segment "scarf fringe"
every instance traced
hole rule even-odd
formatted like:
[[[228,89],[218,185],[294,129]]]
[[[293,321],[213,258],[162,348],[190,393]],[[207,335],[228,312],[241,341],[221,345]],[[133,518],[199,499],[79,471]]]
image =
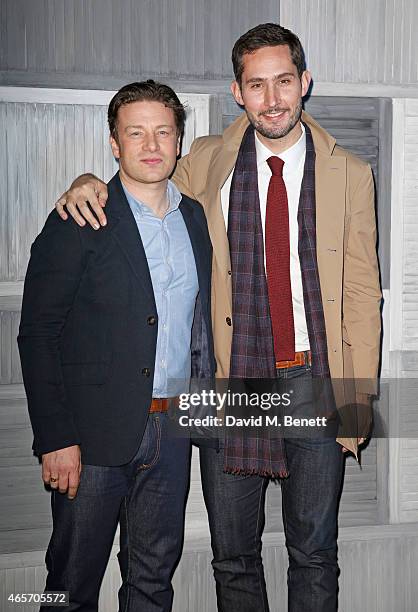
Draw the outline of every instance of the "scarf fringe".
[[[242,476],[249,476],[256,475],[273,479],[283,479],[289,477],[289,472],[285,469],[283,469],[278,472],[274,472],[266,469],[260,470],[256,468],[242,468],[229,466],[225,466],[223,470],[226,473]]]

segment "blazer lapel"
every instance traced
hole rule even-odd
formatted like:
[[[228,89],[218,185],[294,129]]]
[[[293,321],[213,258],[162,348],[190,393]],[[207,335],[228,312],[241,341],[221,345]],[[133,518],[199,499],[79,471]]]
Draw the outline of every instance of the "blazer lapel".
[[[154,296],[149,268],[143,244],[133,215],[131,211],[120,181],[118,174],[113,177],[108,186],[111,209],[111,215],[115,217],[115,224],[111,231],[113,236],[124,253],[141,287],[154,302]]]

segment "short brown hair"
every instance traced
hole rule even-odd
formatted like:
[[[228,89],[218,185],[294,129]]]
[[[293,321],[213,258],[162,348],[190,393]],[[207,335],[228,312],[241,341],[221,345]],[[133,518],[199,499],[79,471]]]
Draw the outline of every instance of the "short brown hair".
[[[299,39],[294,33],[278,24],[272,23],[264,23],[256,26],[241,36],[234,45],[232,52],[232,60],[235,79],[241,87],[242,74],[244,66],[243,61],[244,54],[249,54],[254,52],[263,47],[287,45],[289,48],[292,60],[297,69],[300,78],[306,68],[304,52]]]
[[[108,109],[108,122],[111,135],[116,139],[117,135],[117,115],[120,107],[138,101],[154,101],[159,102],[172,109],[174,114],[177,131],[179,137],[183,137],[185,118],[185,110],[179,99],[173,89],[166,85],[150,79],[146,81],[134,82],[124,86],[116,93],[110,102]]]

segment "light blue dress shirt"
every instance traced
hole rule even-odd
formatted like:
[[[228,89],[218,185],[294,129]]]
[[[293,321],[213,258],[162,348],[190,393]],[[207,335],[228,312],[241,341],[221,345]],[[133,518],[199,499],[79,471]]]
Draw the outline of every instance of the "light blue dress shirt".
[[[199,287],[194,255],[189,236],[179,205],[183,196],[172,182],[168,181],[167,196],[169,207],[163,218],[158,218],[147,205],[133,197],[122,183],[128,202],[135,219],[144,248],[150,272],[158,316],[158,328],[155,367],[153,383],[153,397],[171,397],[187,391],[191,372],[191,335],[196,299]]]

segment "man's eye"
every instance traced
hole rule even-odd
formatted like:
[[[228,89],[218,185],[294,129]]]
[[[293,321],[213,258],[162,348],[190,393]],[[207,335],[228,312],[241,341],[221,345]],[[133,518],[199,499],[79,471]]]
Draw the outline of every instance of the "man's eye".
[[[290,79],[283,79],[279,82],[284,85],[288,85],[290,83]]]
[[[262,84],[260,83],[254,83],[252,84],[251,85],[251,89],[257,89],[261,88]]]
[[[130,136],[134,136],[135,137],[140,135],[140,132],[138,131],[133,131],[135,132],[131,132],[130,135]]]
[[[169,132],[165,130],[160,130],[158,133],[160,134],[158,135],[167,136],[169,135]]]

